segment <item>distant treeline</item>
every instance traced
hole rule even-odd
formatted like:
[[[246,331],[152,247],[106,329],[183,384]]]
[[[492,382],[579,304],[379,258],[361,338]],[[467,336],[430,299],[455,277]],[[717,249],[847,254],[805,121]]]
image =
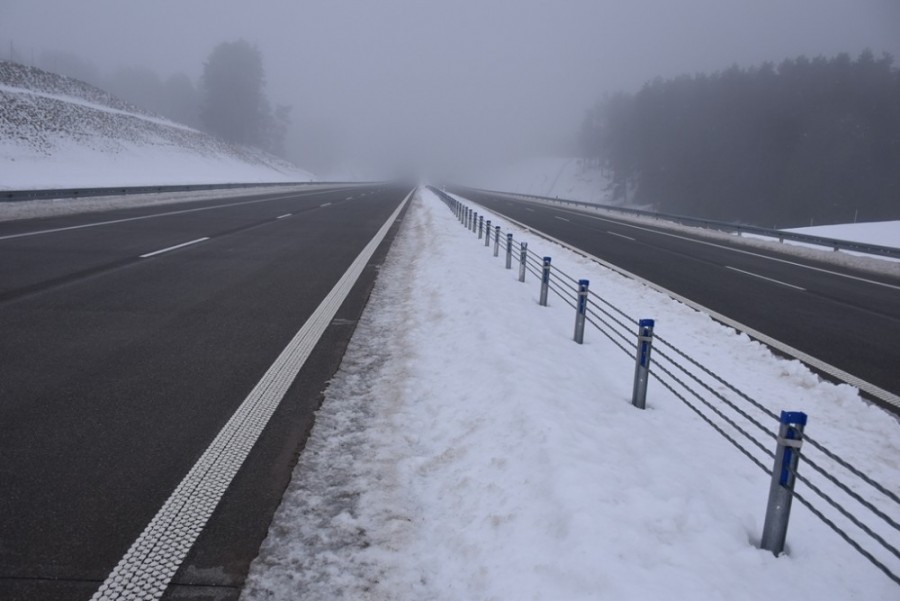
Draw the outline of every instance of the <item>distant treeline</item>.
[[[610,171],[617,195],[633,203],[653,205],[659,211],[766,226],[784,227],[843,222],[900,219],[900,74],[887,54],[878,60],[868,50],[855,61],[845,53],[833,58],[798,59],[746,69],[736,67],[711,75],[685,76],[670,80],[658,79],[644,86],[638,93],[606,96],[590,111],[581,131],[581,146],[585,157]]]

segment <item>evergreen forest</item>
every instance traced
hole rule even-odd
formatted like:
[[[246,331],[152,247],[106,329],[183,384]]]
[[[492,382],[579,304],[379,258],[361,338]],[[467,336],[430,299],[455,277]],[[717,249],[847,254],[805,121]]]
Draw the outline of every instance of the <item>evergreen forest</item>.
[[[798,58],[746,69],[735,67],[713,74],[653,80],[636,93],[604,96],[588,113],[580,133],[581,152],[589,162],[609,172],[616,197],[630,204],[651,206],[656,211],[778,228],[835,223],[900,219],[900,74],[889,55],[877,58],[867,51],[854,60],[845,53],[832,58]]]

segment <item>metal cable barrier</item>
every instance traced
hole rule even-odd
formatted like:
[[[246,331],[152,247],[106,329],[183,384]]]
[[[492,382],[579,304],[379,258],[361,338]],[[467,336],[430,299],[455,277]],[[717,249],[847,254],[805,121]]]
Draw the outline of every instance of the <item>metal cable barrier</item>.
[[[648,381],[651,377],[770,477],[770,492],[760,546],[779,556],[784,550],[791,501],[795,499],[894,582],[900,585],[900,495],[855,464],[804,432],[807,417],[805,413],[782,411],[780,415],[709,367],[713,359],[692,357],[674,342],[653,332],[654,320],[638,319],[588,289],[588,281],[575,278],[553,266],[551,257],[542,256],[507,232],[502,235],[500,226],[483,228],[485,216],[463,202],[433,187],[429,187],[456,215],[462,225],[482,238],[486,247],[493,245],[495,257],[502,248],[508,270],[516,264],[521,283],[529,273],[541,284],[540,304],[545,306],[550,292],[576,311],[575,341],[581,343],[585,324],[635,361],[633,405],[644,409]],[[809,468],[799,469],[801,462]]]

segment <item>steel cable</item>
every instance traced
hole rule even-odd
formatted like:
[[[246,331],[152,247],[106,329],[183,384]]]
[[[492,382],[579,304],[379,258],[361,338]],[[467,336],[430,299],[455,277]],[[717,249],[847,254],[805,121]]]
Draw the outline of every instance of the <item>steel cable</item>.
[[[805,506],[817,517],[828,526],[856,550],[878,568],[894,582],[900,585],[900,577],[891,572],[889,568],[867,551],[855,540],[817,509],[798,492],[792,491],[793,496]]]
[[[804,433],[803,441],[808,443],[831,459],[833,460],[849,471],[886,496],[896,503],[900,504],[900,498],[895,494],[850,464],[815,440]]]
[[[661,336],[655,335],[653,340],[657,340],[671,348],[674,352],[711,377],[745,400],[751,403],[758,409],[777,421],[779,417],[777,414],[749,396],[745,393],[723,379],[676,347]]]
[[[589,307],[593,306],[596,312],[600,312],[606,315],[617,324],[622,328],[627,331],[631,332],[638,322],[634,322],[630,324],[624,323],[607,311],[600,306],[595,303],[591,303],[590,298],[588,299]]]
[[[592,316],[588,315],[586,317],[586,321],[595,327],[598,331],[609,339],[614,344],[628,355],[632,355],[632,350],[623,345],[612,337],[611,331],[623,338],[625,337],[617,332],[606,322],[602,318],[598,318],[602,324],[606,325],[608,329],[604,329],[592,319]]]
[[[886,522],[896,530],[900,532],[900,525],[892,518],[884,513],[857,493],[838,480],[817,464],[808,456],[803,455],[804,462],[821,474],[828,480],[852,498],[871,511]],[[804,443],[806,439],[804,435]]]
[[[718,398],[759,429],[774,439],[777,435],[757,420],[748,414],[739,407],[724,396],[714,390],[706,383],[690,372],[665,353],[662,349],[656,348],[656,356],[665,359],[684,373],[688,377],[692,379],[713,395]],[[689,386],[682,384],[686,388],[690,389]]]
[[[864,532],[881,544],[887,550],[897,558],[900,559],[900,551],[889,543],[886,540],[857,518],[842,506],[803,476],[793,469],[789,471],[796,479],[804,484],[851,522]]]
[[[763,444],[753,437],[733,420],[727,416],[679,379],[676,375],[657,362],[654,366],[666,374],[688,392],[692,394],[696,399],[705,405],[761,450],[764,453],[770,457],[774,458],[774,452],[767,448]],[[650,370],[661,383],[665,381],[656,374],[655,370]],[[670,390],[672,388],[667,386]]]
[[[636,325],[639,321],[637,319],[627,314],[623,311],[599,295],[593,292],[589,292],[589,296],[595,297],[599,302],[604,304],[612,309],[618,313],[629,321]]]
[[[743,447],[719,426],[710,419],[665,381],[659,378],[659,376],[655,376],[657,381],[671,392],[692,410],[702,419],[736,447],[740,451],[765,472],[771,476],[771,470],[765,466],[762,462]],[[774,457],[774,453],[769,452],[770,456]]]

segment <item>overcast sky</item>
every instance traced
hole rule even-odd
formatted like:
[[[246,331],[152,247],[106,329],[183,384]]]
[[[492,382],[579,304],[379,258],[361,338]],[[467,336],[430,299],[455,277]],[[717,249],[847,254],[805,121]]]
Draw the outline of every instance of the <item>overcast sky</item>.
[[[744,67],[803,54],[831,56],[842,51],[855,56],[866,48],[900,57],[900,0],[394,0],[0,0],[0,56],[7,58],[10,41],[22,57],[39,56],[44,50],[64,50],[80,55],[107,73],[122,65],[146,65],[165,77],[179,71],[197,79],[212,48],[220,42],[244,38],[257,45],[263,54],[271,102],[294,106],[294,123],[318,143],[338,145],[347,156],[414,156],[445,160],[455,155],[476,159],[516,151],[527,154],[543,144],[573,136],[587,108],[605,91],[634,91],[653,77],[720,70],[736,63]]]

